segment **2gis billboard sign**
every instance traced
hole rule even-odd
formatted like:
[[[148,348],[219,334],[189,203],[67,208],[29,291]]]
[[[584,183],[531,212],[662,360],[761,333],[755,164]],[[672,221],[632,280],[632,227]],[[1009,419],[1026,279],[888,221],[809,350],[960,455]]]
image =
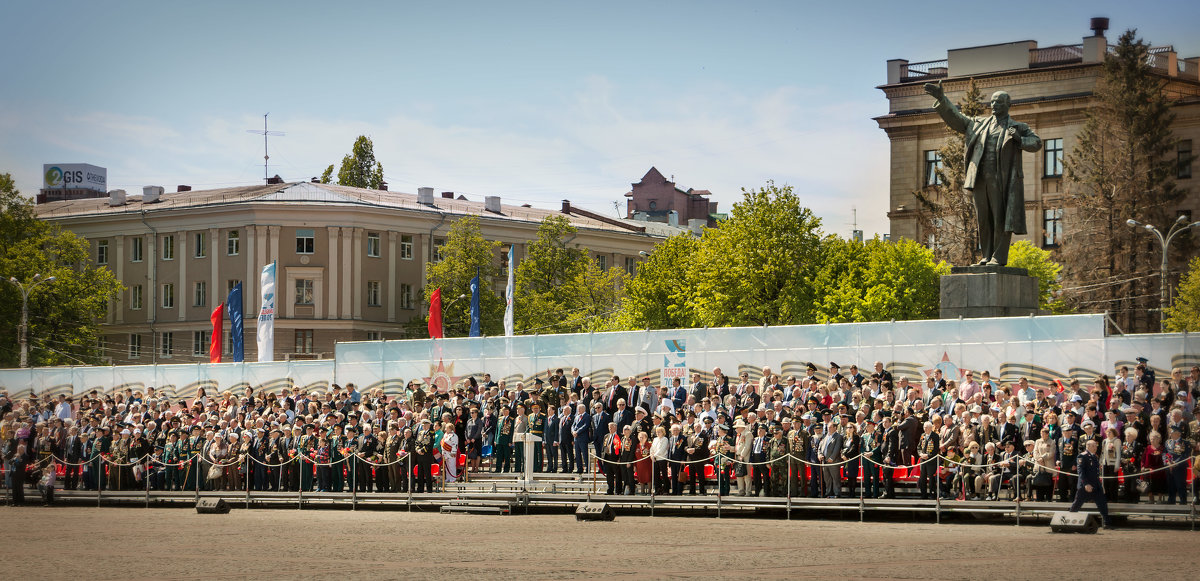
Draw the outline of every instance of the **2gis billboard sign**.
[[[89,164],[45,164],[43,168],[44,182],[43,189],[88,189],[103,192],[107,191],[107,169]]]

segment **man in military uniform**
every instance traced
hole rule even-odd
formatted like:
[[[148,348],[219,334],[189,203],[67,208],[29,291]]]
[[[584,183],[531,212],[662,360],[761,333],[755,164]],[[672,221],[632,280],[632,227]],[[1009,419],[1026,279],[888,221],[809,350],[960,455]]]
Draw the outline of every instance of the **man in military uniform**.
[[[939,434],[935,432],[931,422],[924,422],[924,434],[917,445],[917,453],[919,460],[919,480],[918,484],[921,499],[927,499],[937,497],[937,465],[936,458],[939,452],[940,446]]]
[[[716,456],[714,464],[718,479],[719,496],[728,496],[730,492],[730,470],[732,466],[730,460],[734,457],[736,442],[734,438],[729,432],[729,427],[723,423],[717,425],[717,436],[711,444],[713,454]]]
[[[182,476],[183,472],[178,465],[179,459],[179,436],[178,432],[173,431],[168,434],[167,442],[163,450],[162,460],[165,465],[165,484],[164,488],[169,491],[181,490],[183,482]]]
[[[299,489],[305,492],[312,492],[314,476],[314,465],[311,460],[317,444],[317,429],[315,425],[308,424],[304,434],[297,438],[295,446],[296,468],[299,474]]]
[[[864,423],[864,429],[860,441],[860,451],[863,456],[861,463],[862,464],[863,478],[862,482],[864,498],[875,498],[881,494],[880,488],[880,468],[883,462],[882,446],[876,433],[876,426],[874,420],[867,419]]]
[[[709,440],[702,430],[698,432],[693,432],[686,437],[685,450],[688,456],[689,488],[689,494],[695,495],[698,481],[700,495],[706,495],[706,480],[704,476],[704,460],[709,456]]]
[[[1182,436],[1183,425],[1179,424],[1172,424],[1169,431],[1171,437],[1164,443],[1166,454],[1164,460],[1167,467],[1167,488],[1168,494],[1167,505],[1174,504],[1177,497],[1179,504],[1186,504],[1187,498],[1187,459],[1191,456],[1193,451],[1190,442]]]
[[[1073,501],[1072,495],[1076,492],[1076,463],[1079,447],[1079,442],[1076,436],[1073,423],[1062,426],[1063,433],[1057,448],[1058,456],[1055,467],[1066,473],[1058,475],[1059,498],[1061,502],[1069,502]]]
[[[200,470],[200,461],[198,455],[203,447],[203,440],[201,434],[201,427],[197,425],[192,425],[190,435],[182,444],[179,449],[180,461],[186,462],[184,468],[184,490],[196,490],[198,479],[202,477],[198,474]]]
[[[415,436],[414,455],[417,468],[417,475],[414,484],[414,493],[433,492],[432,470],[434,447],[434,430],[429,419],[424,418]]]
[[[541,440],[533,445],[532,472],[542,472],[543,462],[543,447],[542,442],[545,441],[546,421],[546,416],[541,410],[541,403],[533,400],[532,405],[533,411],[528,417],[528,432]]]
[[[824,428],[822,422],[818,421],[812,425],[807,448],[807,460],[808,464],[811,468],[811,477],[809,483],[809,496],[820,498],[822,494],[823,485],[822,480],[822,472],[820,467],[815,465],[819,462],[819,450],[820,444],[824,438]]]
[[[806,465],[801,461],[807,458],[809,436],[800,423],[792,423],[787,434],[788,447],[792,457],[789,460],[791,475],[789,486],[791,496],[799,497],[808,495],[808,478],[806,472]],[[789,428],[789,420],[784,420],[784,428]]]
[[[411,400],[415,410],[419,410],[423,408],[427,400],[427,396],[425,392],[422,388],[421,384],[417,384],[411,396]]]
[[[511,451],[514,428],[514,420],[509,414],[507,402],[503,400],[500,409],[500,415],[498,419],[494,444],[495,467],[494,471],[498,473],[511,471]]]
[[[380,490],[384,492],[399,492],[406,483],[406,478],[403,472],[403,462],[400,456],[403,442],[399,428],[399,424],[395,421],[389,421],[387,428],[387,436],[383,443],[382,450],[383,457],[381,463],[387,464],[386,468],[380,468],[382,476],[379,480]]]
[[[770,476],[767,488],[767,496],[785,496],[787,492],[788,472],[788,456],[789,452],[788,441],[784,436],[783,426],[772,426],[772,435],[767,454],[768,466],[770,470]]]
[[[1103,518],[1103,525],[1105,529],[1112,529],[1111,522],[1107,507],[1107,500],[1101,482],[1100,462],[1096,452],[1099,444],[1094,440],[1090,440],[1083,454],[1079,455],[1078,461],[1077,484],[1078,489],[1069,512],[1078,512],[1084,501],[1090,499],[1096,503]]]

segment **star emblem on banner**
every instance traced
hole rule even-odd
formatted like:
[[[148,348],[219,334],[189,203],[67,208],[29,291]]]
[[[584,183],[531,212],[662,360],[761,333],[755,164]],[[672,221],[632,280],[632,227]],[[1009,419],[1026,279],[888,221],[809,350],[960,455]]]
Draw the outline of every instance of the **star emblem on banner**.
[[[461,376],[452,376],[454,364],[453,362],[447,367],[440,358],[436,366],[430,364],[430,376],[424,377],[424,381],[427,385],[436,386],[439,393],[445,392],[461,378]]]
[[[944,352],[940,361],[932,367],[922,370],[926,377],[931,377],[936,370],[941,370],[944,378],[959,381],[965,376],[967,369],[958,367],[949,357],[948,352]]]

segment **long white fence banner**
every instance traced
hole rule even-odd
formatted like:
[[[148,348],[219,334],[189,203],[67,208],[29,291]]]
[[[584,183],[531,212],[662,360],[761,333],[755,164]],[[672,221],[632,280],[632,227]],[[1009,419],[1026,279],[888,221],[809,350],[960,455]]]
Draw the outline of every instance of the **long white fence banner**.
[[[875,361],[881,361],[897,377],[920,379],[940,368],[948,379],[959,379],[966,370],[990,370],[994,379],[1007,384],[1026,376],[1037,386],[1058,379],[1078,378],[1085,383],[1122,365],[1134,366],[1136,357],[1146,357],[1160,378],[1169,375],[1170,368],[1200,364],[1200,336],[1191,333],[1105,336],[1103,315],[1058,316],[888,322],[772,327],[726,328],[446,339],[436,351],[429,339],[338,343],[333,360],[287,362],[48,368],[0,371],[0,388],[14,395],[72,393],[153,387],[173,398],[190,398],[203,386],[209,394],[228,390],[239,393],[249,386],[259,391],[294,386],[323,391],[332,383],[355,383],[360,391],[381,388],[389,394],[399,394],[408,381],[437,385],[439,390],[460,385],[469,377],[490,373],[494,379],[529,382],[559,368],[577,367],[597,384],[612,376],[650,376],[656,384],[699,372],[707,379],[717,367],[735,378],[741,370],[759,378],[765,365],[782,376],[802,376],[808,363],[816,365],[822,378],[833,361],[845,368],[856,363],[868,376]]]

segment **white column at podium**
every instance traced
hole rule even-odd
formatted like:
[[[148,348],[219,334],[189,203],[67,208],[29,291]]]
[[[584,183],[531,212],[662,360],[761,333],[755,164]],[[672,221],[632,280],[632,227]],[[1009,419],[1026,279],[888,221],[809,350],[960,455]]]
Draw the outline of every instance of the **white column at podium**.
[[[531,433],[516,434],[513,438],[514,442],[524,442],[524,473],[523,480],[526,485],[532,484],[534,480],[533,473],[534,446],[542,441],[542,438]]]

